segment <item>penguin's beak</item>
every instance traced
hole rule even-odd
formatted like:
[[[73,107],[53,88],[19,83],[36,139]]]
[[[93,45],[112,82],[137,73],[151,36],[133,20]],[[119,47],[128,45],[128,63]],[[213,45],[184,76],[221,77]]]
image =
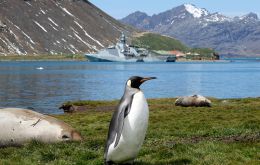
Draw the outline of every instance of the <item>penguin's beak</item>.
[[[156,79],[158,78],[155,77],[146,77],[142,78],[140,82],[142,83],[149,80]]]

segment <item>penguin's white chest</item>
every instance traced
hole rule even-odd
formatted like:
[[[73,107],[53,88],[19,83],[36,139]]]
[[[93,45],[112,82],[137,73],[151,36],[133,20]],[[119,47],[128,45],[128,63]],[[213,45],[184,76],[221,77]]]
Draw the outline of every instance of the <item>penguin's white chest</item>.
[[[145,136],[148,124],[149,112],[148,105],[144,95],[140,90],[139,92],[134,95],[132,103],[130,112],[129,113],[124,120],[124,124],[121,136],[118,145],[114,148],[115,139],[114,141],[110,146],[108,152],[108,156],[109,160],[111,160],[115,162],[120,162],[124,161],[133,160],[137,155],[143,143]]]

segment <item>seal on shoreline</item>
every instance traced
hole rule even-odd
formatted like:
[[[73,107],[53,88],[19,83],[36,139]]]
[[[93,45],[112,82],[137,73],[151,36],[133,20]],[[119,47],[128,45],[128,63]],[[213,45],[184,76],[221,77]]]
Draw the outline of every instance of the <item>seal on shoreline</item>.
[[[16,108],[0,108],[0,128],[1,132],[0,137],[0,146],[18,146],[23,144],[31,140],[34,140],[46,143],[51,143],[71,140],[72,141],[77,141],[82,140],[81,134],[67,124],[53,117],[41,114],[32,110]]]
[[[177,106],[190,107],[188,106],[204,107],[211,107],[211,101],[203,96],[199,95],[194,95],[192,96],[186,96],[178,98],[175,102],[175,105]]]

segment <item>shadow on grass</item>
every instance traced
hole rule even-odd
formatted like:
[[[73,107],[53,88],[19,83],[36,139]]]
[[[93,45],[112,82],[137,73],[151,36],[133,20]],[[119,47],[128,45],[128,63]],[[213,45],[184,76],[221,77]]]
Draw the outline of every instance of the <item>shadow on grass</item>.
[[[134,165],[184,165],[191,164],[192,161],[189,159],[176,159],[178,160],[174,160],[167,162],[164,163],[160,162],[151,163],[139,161],[135,162]]]

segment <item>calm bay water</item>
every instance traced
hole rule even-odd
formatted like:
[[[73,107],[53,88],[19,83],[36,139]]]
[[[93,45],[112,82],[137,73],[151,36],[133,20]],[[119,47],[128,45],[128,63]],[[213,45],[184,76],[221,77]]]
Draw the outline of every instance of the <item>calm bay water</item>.
[[[31,107],[40,112],[47,113],[63,113],[58,108],[64,101],[81,100],[110,100],[119,99],[123,93],[125,82],[131,75],[148,76],[155,76],[159,79],[147,82],[141,86],[147,98],[157,98],[174,97],[186,95],[198,94],[220,98],[235,98],[256,97],[260,96],[260,62],[243,62],[221,63],[123,63],[100,63],[78,62],[0,62],[0,107],[20,107],[24,108]],[[42,66],[43,70],[35,69]]]

